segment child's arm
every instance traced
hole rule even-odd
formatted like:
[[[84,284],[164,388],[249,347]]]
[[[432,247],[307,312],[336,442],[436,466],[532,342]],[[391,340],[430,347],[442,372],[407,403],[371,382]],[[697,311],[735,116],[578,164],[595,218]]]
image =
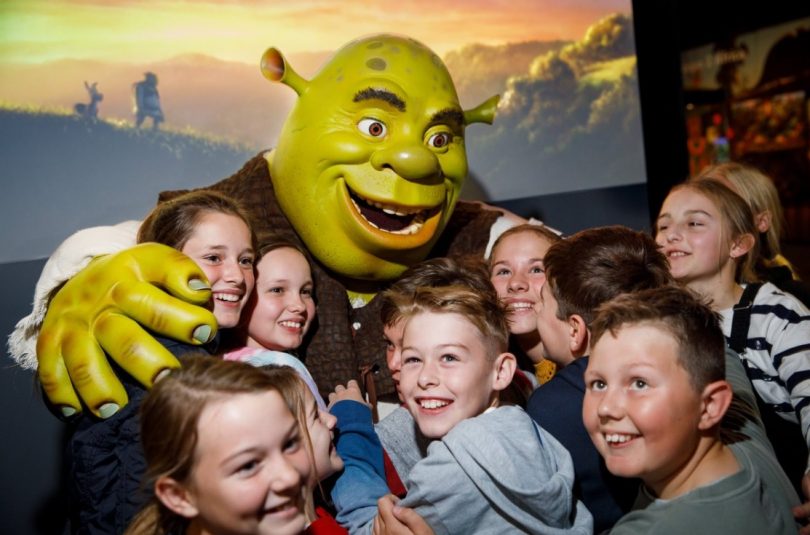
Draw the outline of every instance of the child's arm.
[[[783,318],[779,314],[779,321],[772,321],[768,326],[767,341],[771,343],[770,353],[774,367],[789,393],[791,403],[799,420],[802,434],[810,452],[810,312],[800,306],[792,311],[784,307],[785,313],[790,313],[792,317]],[[810,498],[810,480],[806,472],[802,485],[806,498]],[[806,470],[810,470],[810,456],[806,464]]]
[[[810,452],[810,313],[801,306],[798,311],[787,311],[794,313],[794,317],[784,319],[784,325],[780,322],[775,322],[780,327],[776,330],[770,353],[775,367],[788,390],[791,402],[798,418],[803,436]],[[809,455],[801,485],[804,496],[799,497],[805,501],[801,506],[794,508],[794,514],[799,520],[807,521],[810,517],[810,455]],[[805,526],[800,533],[810,535],[810,526]],[[800,316],[794,312],[805,313]]]
[[[386,483],[382,447],[373,426],[370,407],[364,402],[356,381],[350,381],[345,388],[339,386],[334,393],[329,395],[330,412],[337,417],[335,444],[338,453],[344,462],[344,471],[336,481],[331,494],[337,513],[336,518],[339,523],[348,529],[350,533],[371,533],[372,525],[377,512],[377,500],[390,492]]]

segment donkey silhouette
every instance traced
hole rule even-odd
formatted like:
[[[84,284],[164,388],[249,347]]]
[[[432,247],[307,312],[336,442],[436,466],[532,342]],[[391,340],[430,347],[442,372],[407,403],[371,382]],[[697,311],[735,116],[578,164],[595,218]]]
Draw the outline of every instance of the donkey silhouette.
[[[97,119],[98,113],[98,104],[103,98],[103,94],[100,93],[97,88],[97,81],[89,85],[85,80],[84,84],[86,89],[89,94],[90,102],[86,104],[84,103],[76,103],[74,106],[74,110],[76,114],[85,119]]]

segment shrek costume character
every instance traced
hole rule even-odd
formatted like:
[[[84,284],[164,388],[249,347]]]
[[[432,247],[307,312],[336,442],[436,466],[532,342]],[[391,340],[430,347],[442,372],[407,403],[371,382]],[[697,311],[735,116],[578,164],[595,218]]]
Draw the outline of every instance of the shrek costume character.
[[[467,124],[493,121],[498,96],[469,111],[462,109],[446,66],[430,49],[409,37],[377,35],[347,43],[309,82],[298,75],[276,48],[266,51],[260,65],[266,78],[289,85],[299,97],[282,130],[277,147],[250,160],[240,171],[210,188],[232,195],[250,211],[258,236],[273,231],[304,246],[313,258],[318,317],[301,355],[323,393],[357,375],[362,368],[378,363],[381,373],[378,383],[381,395],[395,393],[385,365],[382,331],[375,294],[410,266],[432,255],[483,254],[492,226],[501,214],[475,203],[456,203],[468,169],[463,135]],[[165,369],[179,366],[178,361],[151,341],[150,331],[191,343],[206,343],[217,330],[212,313],[172,297],[205,302],[211,293],[201,272],[184,264],[180,270],[167,258],[126,250],[91,260],[74,248],[71,237],[55,254],[89,261],[88,267],[66,267],[62,259],[51,257],[38,284],[34,313],[20,321],[9,342],[10,352],[22,364],[36,365],[46,397],[67,416],[88,408],[96,415],[109,416],[128,401],[104,353],[148,387]],[[70,277],[48,302],[51,290]],[[94,235],[94,255],[98,254],[99,237]],[[117,226],[110,231],[118,238],[121,231]]]

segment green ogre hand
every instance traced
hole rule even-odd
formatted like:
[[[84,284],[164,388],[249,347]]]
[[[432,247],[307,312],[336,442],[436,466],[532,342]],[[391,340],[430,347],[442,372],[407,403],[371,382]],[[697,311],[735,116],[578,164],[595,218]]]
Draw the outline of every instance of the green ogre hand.
[[[163,370],[180,366],[178,360],[143,328],[191,344],[204,344],[216,333],[217,325],[213,313],[201,307],[209,301],[211,292],[207,279],[196,263],[175,249],[155,243],[145,243],[112,255],[98,257],[62,287],[51,301],[40,332],[37,345],[38,375],[47,399],[67,417],[82,411],[81,399],[94,414],[103,418],[109,417],[126,404],[129,398],[106,358],[105,351],[122,368],[147,387],[151,387],[155,379]]]

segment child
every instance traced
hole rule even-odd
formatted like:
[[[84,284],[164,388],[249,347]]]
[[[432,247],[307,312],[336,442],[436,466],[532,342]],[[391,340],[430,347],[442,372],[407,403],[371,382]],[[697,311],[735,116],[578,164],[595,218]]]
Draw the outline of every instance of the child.
[[[624,227],[613,226],[585,230],[554,244],[545,255],[546,283],[542,286],[538,300],[536,322],[547,358],[561,366],[556,375],[534,392],[528,403],[527,412],[571,453],[575,474],[575,494],[580,497],[594,518],[595,532],[599,533],[610,528],[631,506],[637,492],[638,481],[613,477],[607,472],[582,423],[582,404],[585,391],[584,373],[587,366],[591,324],[595,309],[601,304],[622,293],[672,284],[666,259],[650,236]]]
[[[755,269],[758,277],[769,282],[799,298],[807,307],[810,302],[810,290],[807,285],[798,280],[791,264],[781,253],[781,240],[784,221],[783,211],[778,192],[771,179],[754,167],[734,162],[729,162],[704,168],[696,179],[706,179],[719,181],[743,198],[753,213],[755,225],[760,241],[759,255],[756,260]]]
[[[255,365],[274,365],[292,366],[297,370],[314,395],[320,409],[326,410],[326,406],[309,371],[294,354],[301,344],[316,315],[311,267],[306,255],[297,245],[278,237],[273,237],[264,240],[259,249],[260,255],[256,270],[256,290],[249,299],[245,309],[242,333],[245,346],[225,354],[224,359],[245,361]]]
[[[236,327],[255,283],[254,268],[256,241],[248,217],[237,203],[224,195],[211,191],[200,190],[187,193],[170,200],[159,203],[141,224],[137,239],[138,244],[150,242],[163,244],[178,250],[196,262],[209,280],[212,293],[210,305],[220,328],[231,328]]]
[[[717,181],[699,180],[676,186],[665,199],[658,218],[656,240],[669,260],[671,274],[680,282],[710,301],[710,306],[722,317],[722,329],[731,346],[736,348],[745,364],[756,391],[764,403],[761,407],[768,431],[787,474],[798,487],[800,480],[806,497],[810,497],[810,475],[805,475],[808,466],[807,447],[810,442],[810,311],[794,297],[770,283],[757,286],[753,266],[758,255],[754,218],[744,200]],[[747,314],[750,326],[732,333],[735,316]]]
[[[408,493],[401,504],[415,509],[437,533],[506,532],[518,530],[531,533],[592,532],[591,514],[569,493],[573,482],[573,468],[568,454],[560,444],[538,426],[519,407],[499,405],[499,395],[510,383],[516,366],[514,356],[506,352],[508,333],[505,313],[496,296],[477,293],[465,287],[421,288],[399,300],[400,315],[404,323],[400,393],[421,434],[431,440],[427,457],[415,464],[404,480]],[[333,492],[336,507],[362,510],[368,515],[366,523],[350,532],[369,533],[376,510],[376,500],[362,502],[369,496],[337,495]],[[343,451],[343,438],[339,433],[337,447],[347,464],[342,478],[353,478],[359,470],[347,457],[362,461],[362,453]],[[387,493],[383,482],[380,489],[377,499]],[[342,401],[332,408],[336,411],[341,405],[352,401]],[[338,428],[342,431],[342,421],[338,415]]]
[[[134,379],[119,373],[130,401],[125,407],[108,418],[101,420],[85,415],[78,419],[68,444],[66,458],[70,495],[70,520],[73,527],[93,533],[121,533],[148,496],[143,493],[139,485],[146,466],[139,438],[137,411],[147,389]],[[220,194],[198,190],[159,204],[143,222],[138,237],[143,246],[155,246],[143,242],[156,242],[178,249],[197,263],[208,279],[211,291],[210,305],[219,326],[225,329],[235,327],[254,284],[254,238],[247,219],[235,202]],[[201,350],[213,353],[217,351],[218,337],[203,346],[194,346],[165,338],[157,338],[175,356]],[[154,378],[147,378],[146,384],[151,385]]]
[[[343,534],[347,533],[324,508],[315,506],[312,490],[317,486],[324,493],[319,483],[344,469],[344,462],[339,456],[333,442],[333,431],[337,419],[319,405],[316,395],[307,383],[308,374],[305,368],[282,365],[262,365],[261,368],[278,384],[289,407],[299,424],[310,458],[311,473],[307,483],[309,490],[306,512],[307,518],[310,523],[306,533],[312,535]],[[291,369],[295,370],[295,374],[291,374]]]
[[[267,349],[276,351],[293,352],[300,346],[316,314],[311,268],[308,259],[300,247],[288,241],[278,238],[271,238],[259,247],[260,259],[257,264],[256,290],[248,302],[245,315],[248,319],[245,323],[245,348],[225,354],[226,360],[247,360],[250,356]]]
[[[411,295],[417,288],[458,285],[467,287],[479,293],[493,294],[493,286],[489,280],[484,263],[476,258],[461,258],[457,259],[441,257],[424,261],[410,268],[380,296],[380,307],[384,338],[386,343],[386,362],[399,394],[399,376],[401,368],[401,353],[402,335],[404,328],[397,301],[399,295]]]
[[[510,349],[516,355],[519,363],[529,360],[532,365],[539,384],[544,384],[551,378],[556,370],[555,364],[544,357],[541,338],[537,329],[535,302],[540,287],[545,281],[545,272],[543,259],[550,246],[562,238],[542,225],[524,224],[505,231],[494,243],[489,259],[490,278],[506,308],[509,315]]]
[[[245,364],[208,357],[197,357],[186,361],[182,369],[174,371],[156,385],[142,405],[141,413],[143,446],[149,466],[148,473],[155,497],[130,526],[128,534],[236,533],[257,534],[346,533],[333,523],[330,531],[316,528],[322,521],[311,524],[307,510],[311,500],[311,482],[318,474],[318,461],[329,455],[328,428],[307,435],[305,406],[314,407],[313,399],[306,405],[306,388],[292,369],[283,367],[265,371]],[[328,461],[330,468],[340,467]]]
[[[410,268],[386,291],[380,296],[381,304],[380,308],[387,348],[386,362],[399,392],[399,377],[402,363],[401,358],[402,336],[405,323],[399,310],[399,300],[410,297],[419,288],[430,287],[463,286],[489,299],[499,299],[490,280],[487,267],[479,258],[438,258],[425,261]],[[405,407],[395,408],[375,426],[385,450],[386,471],[390,490],[395,494],[404,496],[405,490],[400,478],[409,473],[414,464],[426,456],[429,440],[418,432],[411,415]],[[526,372],[517,369],[507,390],[501,393],[501,401],[524,407],[534,387]]]
[[[614,535],[645,533],[666,534],[705,533],[796,534],[798,527],[791,517],[790,507],[799,502],[761,431],[740,407],[732,407],[732,388],[725,378],[724,342],[714,313],[681,288],[664,287],[621,296],[602,306],[592,326],[592,349],[585,377],[587,386],[582,417],[593,441],[613,475],[641,478],[645,484],[632,512],[621,519],[610,533]],[[729,425],[728,445],[720,438],[720,427],[725,416]]]

